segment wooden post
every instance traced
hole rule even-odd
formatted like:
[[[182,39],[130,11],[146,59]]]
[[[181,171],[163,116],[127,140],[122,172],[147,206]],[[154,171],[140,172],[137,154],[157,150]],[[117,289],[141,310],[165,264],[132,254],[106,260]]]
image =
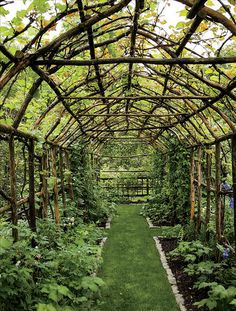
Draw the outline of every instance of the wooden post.
[[[235,134],[232,138],[232,170],[233,188],[233,198],[234,216],[234,230],[235,248],[236,251],[236,137]]]
[[[39,174],[39,192],[43,193],[42,192],[43,176],[43,171],[42,156],[40,156],[38,160],[39,160],[38,166]],[[36,211],[37,218],[38,217],[42,219],[43,217],[43,200],[40,200],[40,207],[38,211]],[[42,195],[43,197],[43,194]]]
[[[207,152],[206,154],[207,158],[206,157],[207,165],[207,172],[206,183],[207,183],[206,187],[207,195],[207,199],[206,212],[205,219],[206,239],[207,243],[209,241],[210,235],[209,231],[207,231],[207,228],[210,220],[211,208],[211,170],[212,160],[212,156],[211,154]]]
[[[74,199],[74,194],[72,180],[71,174],[69,174],[68,179],[69,195],[71,200],[73,201]],[[65,151],[65,158],[67,169],[71,171],[70,163],[69,158],[68,151]]]
[[[9,157],[10,181],[11,201],[11,215],[13,227],[12,232],[12,236],[15,243],[18,239],[18,230],[16,227],[18,222],[17,217],[17,205],[16,186],[16,179],[15,160],[15,151],[14,136],[12,135],[10,135],[9,142]]]
[[[34,165],[34,141],[33,139],[29,139],[28,152],[28,164],[29,184],[29,211],[30,227],[33,232],[36,232],[36,221],[35,202],[35,192]]]
[[[41,171],[42,177],[42,201],[43,209],[42,214],[43,218],[47,218],[48,216],[48,200],[49,202],[48,195],[48,184],[47,180],[48,174],[48,167],[47,163],[48,159],[47,149],[45,148],[44,147],[42,158],[42,173]]]
[[[198,148],[198,162],[197,166],[198,176],[198,203],[197,220],[197,224],[196,228],[198,234],[199,233],[201,228],[201,208],[202,190],[202,148],[200,145]]]
[[[191,158],[190,175],[190,203],[191,207],[190,216],[190,221],[193,222],[195,215],[195,187],[194,183],[195,167],[194,153],[194,149],[192,147],[191,154]]]
[[[220,241],[221,237],[221,210],[220,212],[221,206],[221,200],[220,196],[221,184],[221,162],[220,158],[221,150],[221,146],[220,142],[218,142],[216,143],[215,152],[215,168],[216,172],[215,181],[215,203],[216,207],[215,212],[216,234],[216,237],[217,241]]]
[[[66,212],[66,206],[67,208],[66,201],[65,189],[64,176],[64,165],[63,156],[63,152],[62,148],[60,148],[59,157],[60,174],[61,182],[62,201],[63,203],[63,212],[65,216]]]
[[[56,165],[57,157],[57,148],[58,147],[54,146],[52,148],[52,175],[54,179],[53,194],[54,192],[54,204],[55,220],[56,224],[59,224],[60,222],[60,215],[58,199],[58,191],[57,174],[57,169]]]

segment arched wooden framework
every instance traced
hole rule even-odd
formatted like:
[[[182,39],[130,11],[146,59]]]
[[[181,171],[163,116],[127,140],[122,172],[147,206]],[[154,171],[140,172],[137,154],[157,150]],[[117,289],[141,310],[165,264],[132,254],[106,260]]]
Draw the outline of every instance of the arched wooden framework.
[[[11,190],[11,199],[2,193],[11,202],[13,217],[17,206],[14,185],[14,138],[26,140],[29,148],[29,155],[34,154],[34,140],[43,140],[51,149],[53,173],[56,177],[55,159],[57,147],[62,153],[82,139],[95,149],[108,141],[130,136],[137,138],[164,150],[168,147],[168,138],[175,136],[188,147],[193,148],[208,144],[219,146],[220,142],[232,138],[233,161],[235,161],[236,79],[236,69],[235,42],[236,34],[235,11],[232,1],[218,0],[209,8],[205,0],[165,0],[161,1],[141,0],[116,0],[100,1],[78,0],[70,1],[56,1],[51,9],[45,4],[50,19],[42,21],[43,9],[38,13],[36,3],[26,17],[27,22],[21,27],[12,26],[12,35],[3,36],[0,46],[1,58],[1,67],[0,88],[2,95],[0,128],[1,138],[9,140],[12,179]],[[174,10],[175,4],[182,7],[181,19],[176,28],[170,28],[168,5]],[[31,186],[29,199],[33,220],[34,190]],[[0,5],[6,7],[13,5],[11,1],[0,1]],[[33,155],[29,160],[29,171],[33,174]],[[12,123],[5,118],[11,108]],[[46,165],[45,153],[42,157],[42,165]],[[234,174],[234,191],[236,194],[236,182]],[[17,98],[20,91],[25,96]],[[41,187],[46,187],[43,179]],[[56,184],[53,191],[58,191]],[[59,223],[59,215],[55,216]],[[45,196],[43,203],[47,204]],[[32,222],[33,230],[36,225]]]

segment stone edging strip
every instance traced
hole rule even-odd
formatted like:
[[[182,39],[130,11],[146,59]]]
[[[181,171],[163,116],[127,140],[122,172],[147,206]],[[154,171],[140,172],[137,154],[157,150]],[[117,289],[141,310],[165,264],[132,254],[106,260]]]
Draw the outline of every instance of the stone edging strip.
[[[153,224],[150,218],[148,217],[146,217],[146,220],[148,224],[149,228],[154,229],[159,228],[161,227],[157,226],[153,225]]]
[[[171,285],[171,287],[177,303],[181,311],[187,311],[186,307],[184,305],[184,301],[183,297],[179,292],[177,285],[176,280],[167,262],[167,260],[164,252],[163,252],[161,244],[159,238],[155,236],[153,238],[155,242],[156,247],[160,255],[160,259],[163,267],[166,271],[169,282]]]
[[[105,243],[107,239],[107,237],[103,237],[100,242],[99,244],[101,247],[102,248],[103,248]]]
[[[105,237],[101,238],[101,241],[99,243],[100,248],[101,246],[101,253],[104,246],[106,241],[107,241],[107,237]],[[97,266],[96,271],[94,271],[91,275],[91,276],[96,277],[98,272],[99,266],[98,268]]]
[[[110,216],[107,221],[105,225],[105,229],[110,229],[111,227],[111,225],[112,217]]]

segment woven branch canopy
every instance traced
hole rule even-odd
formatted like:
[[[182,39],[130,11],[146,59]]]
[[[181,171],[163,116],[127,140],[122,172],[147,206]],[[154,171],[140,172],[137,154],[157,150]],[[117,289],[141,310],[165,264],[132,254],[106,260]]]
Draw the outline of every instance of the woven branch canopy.
[[[0,54],[1,58],[1,68],[0,87],[1,91],[0,132],[7,134],[13,132],[26,137],[33,135],[39,140],[51,142],[67,148],[81,139],[96,146],[111,140],[126,137],[134,137],[164,149],[170,136],[175,136],[183,143],[189,146],[216,142],[223,137],[230,137],[236,130],[236,91],[236,6],[234,0],[203,1],[199,0],[121,0],[117,1],[89,0],[44,0],[22,1],[22,6],[13,15],[15,5],[13,1],[0,1],[0,12],[3,16],[0,28],[1,36]]]

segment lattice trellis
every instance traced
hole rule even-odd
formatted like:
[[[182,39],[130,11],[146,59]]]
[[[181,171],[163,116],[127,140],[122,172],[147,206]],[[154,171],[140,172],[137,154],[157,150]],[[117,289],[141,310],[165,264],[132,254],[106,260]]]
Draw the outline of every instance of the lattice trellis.
[[[172,29],[172,33],[165,28],[165,7],[171,2],[172,6],[175,1],[149,1],[79,1],[70,1],[49,20],[47,24],[34,31],[34,36],[27,36],[29,30],[36,26],[36,17],[32,14],[27,25],[19,31],[15,31],[11,37],[5,37],[0,47],[3,56],[0,85],[3,90],[3,101],[7,104],[11,86],[17,83],[17,77],[30,72],[31,77],[35,72],[35,79],[30,79],[24,99],[14,111],[12,125],[1,124],[1,132],[13,132],[25,135],[17,131],[25,128],[25,114],[34,104],[35,94],[44,88],[49,92],[47,102],[42,104],[42,110],[37,110],[38,114],[33,126],[37,137],[44,125],[44,137],[47,141],[67,147],[75,143],[81,137],[95,146],[113,138],[129,135],[145,139],[154,145],[164,148],[169,135],[175,135],[183,142],[192,146],[202,143],[217,142],[222,136],[229,135],[235,132],[236,109],[235,104],[235,66],[236,58],[232,51],[236,33],[235,14],[232,1],[217,1],[221,6],[221,10],[215,10],[207,6],[206,1],[178,0],[186,9],[180,29]],[[62,31],[49,42],[44,40],[57,25]],[[20,38],[20,48],[13,56],[10,46],[17,45]],[[29,39],[22,44],[22,39]],[[39,96],[39,101],[45,101]]]

